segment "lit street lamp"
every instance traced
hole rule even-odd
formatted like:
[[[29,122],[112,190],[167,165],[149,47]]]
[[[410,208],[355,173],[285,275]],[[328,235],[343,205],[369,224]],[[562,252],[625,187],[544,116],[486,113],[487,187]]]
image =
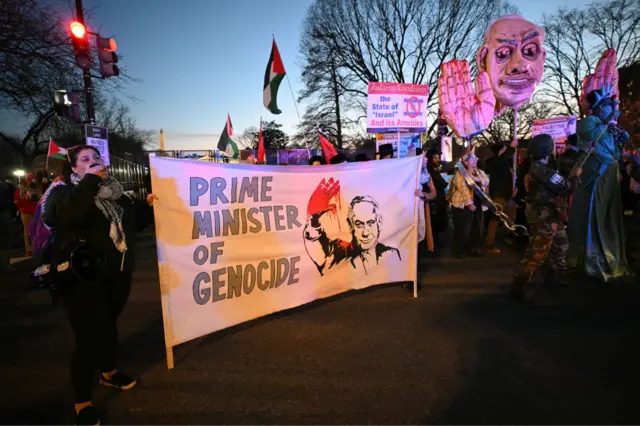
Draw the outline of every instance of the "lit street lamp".
[[[25,176],[25,171],[20,169],[16,170],[13,173],[14,176],[18,177],[19,181],[20,182],[21,182],[21,178]]]

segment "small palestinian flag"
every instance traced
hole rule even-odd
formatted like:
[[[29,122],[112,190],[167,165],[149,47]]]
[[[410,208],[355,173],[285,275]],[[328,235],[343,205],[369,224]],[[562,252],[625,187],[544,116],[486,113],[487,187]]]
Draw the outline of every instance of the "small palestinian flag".
[[[61,160],[65,160],[66,158],[67,150],[64,148],[60,147],[54,142],[52,138],[50,138],[50,139],[47,158],[51,158]]]
[[[217,145],[218,150],[223,151],[227,156],[235,159],[239,157],[240,153],[237,143],[232,139],[233,133],[232,123],[228,114],[226,123]]]
[[[270,57],[266,69],[264,81],[263,94],[263,102],[265,107],[273,114],[280,114],[281,112],[277,106],[277,93],[281,82],[286,74],[276,43],[274,38]]]
[[[240,157],[240,151],[238,148],[238,144],[232,139],[233,133],[233,126],[231,126],[231,118],[227,113],[227,121],[221,134],[218,143],[218,149],[226,154],[227,157],[236,158]]]
[[[331,157],[332,158],[339,154],[338,153],[334,144],[330,142],[328,138],[324,135],[320,129],[318,130],[320,141],[321,148],[327,164],[330,164]]]

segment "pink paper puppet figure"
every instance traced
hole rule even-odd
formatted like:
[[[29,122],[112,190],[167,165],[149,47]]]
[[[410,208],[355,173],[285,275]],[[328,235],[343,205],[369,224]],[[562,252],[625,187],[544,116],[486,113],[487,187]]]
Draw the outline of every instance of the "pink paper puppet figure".
[[[591,108],[590,104],[587,100],[587,95],[594,90],[601,89],[613,99],[616,100],[619,98],[617,59],[616,53],[615,49],[611,48],[605,51],[598,62],[595,69],[595,73],[585,76],[583,80],[580,98],[580,104],[584,113],[589,113]]]
[[[496,100],[492,92],[488,74],[482,71],[475,80],[475,91],[472,85],[468,61],[452,60],[442,65],[440,77],[438,81],[438,98],[441,114],[458,137],[469,137],[484,131],[493,120]]]
[[[484,43],[476,55],[477,68],[479,72],[484,71],[488,73],[496,100],[496,115],[500,114],[507,107],[517,110],[520,106],[529,100],[543,76],[546,52],[542,46],[545,36],[545,32],[543,28],[526,20],[518,15],[508,15],[498,19],[489,27],[484,36]]]

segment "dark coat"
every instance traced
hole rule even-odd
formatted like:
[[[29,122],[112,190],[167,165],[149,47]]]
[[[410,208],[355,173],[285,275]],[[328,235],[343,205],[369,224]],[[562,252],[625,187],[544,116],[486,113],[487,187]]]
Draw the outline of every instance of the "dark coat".
[[[128,249],[123,259],[123,254],[118,251],[109,235],[110,227],[110,222],[98,208],[95,203],[95,198],[102,182],[102,178],[88,173],[77,185],[70,184],[57,186],[49,194],[43,214],[43,221],[55,231],[53,250],[52,264],[56,265],[68,261],[69,249],[81,238],[85,238],[91,251],[106,258],[108,274],[112,274],[121,271],[128,277],[131,273],[135,264],[134,254],[135,250],[135,232],[146,227],[148,214],[146,214],[147,205],[140,202],[137,206],[132,199],[125,195],[116,201],[123,209],[123,225]]]
[[[427,169],[430,175],[436,190],[436,197],[431,201],[432,209],[431,207],[432,221],[432,230],[435,232],[441,232],[447,229],[448,225],[448,203],[445,192],[447,186],[447,182],[441,175],[439,171],[434,168],[431,164],[428,164]]]

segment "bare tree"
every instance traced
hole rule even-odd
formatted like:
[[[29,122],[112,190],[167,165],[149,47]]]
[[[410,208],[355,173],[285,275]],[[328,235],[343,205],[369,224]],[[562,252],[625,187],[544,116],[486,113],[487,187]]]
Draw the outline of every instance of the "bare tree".
[[[264,121],[262,124],[262,134],[265,146],[268,149],[285,149],[289,148],[289,137],[285,132],[281,130],[282,126],[274,121]],[[253,126],[246,129],[241,136],[239,141],[244,148],[257,149],[259,142],[259,129]]]
[[[518,139],[524,139],[531,135],[533,121],[539,119],[544,119],[552,117],[558,113],[558,108],[552,103],[541,99],[543,96],[536,95],[528,102],[519,108],[518,113],[518,127],[517,131]],[[503,114],[495,118],[486,130],[476,138],[476,142],[483,144],[503,143],[507,141],[512,141],[513,137],[514,114],[512,109],[506,109]]]
[[[76,90],[82,87],[81,74],[76,66],[65,17],[61,16],[44,0],[3,0],[0,4],[0,83],[0,106],[16,113],[23,117],[30,125],[26,133],[17,139],[0,132],[0,138],[15,149],[27,162],[45,150],[49,136],[70,131],[78,126],[56,117],[53,106],[54,92],[59,89]],[[111,103],[110,94],[114,92],[122,92],[123,85],[131,79],[123,72],[120,78],[107,80],[94,79],[94,89],[96,100],[96,112],[101,109],[100,98],[104,97],[103,106]],[[98,67],[98,59],[94,58],[94,66]]]
[[[634,64],[640,60],[640,0],[615,0],[607,3],[598,2],[592,3],[584,8],[562,9],[550,16],[545,16],[544,24],[547,35],[546,43],[547,55],[543,94],[547,95],[548,101],[561,108],[565,114],[571,114],[583,118],[587,111],[582,110],[579,101],[582,85],[582,79],[593,70],[602,53],[609,48],[616,48],[619,67]]]
[[[309,9],[304,26],[301,44],[306,90],[301,93],[303,97],[311,98],[312,106],[304,121],[312,121],[300,130],[304,132],[315,123],[320,123],[335,120],[354,128],[366,116],[367,82],[390,81],[404,83],[430,84],[428,108],[435,114],[437,99],[436,85],[442,63],[454,58],[465,59],[474,57],[483,33],[491,20],[502,14],[512,12],[513,8],[501,0],[316,0]],[[338,134],[338,125],[325,126]],[[340,105],[340,115],[335,107]],[[341,100],[336,103],[337,94]]]

